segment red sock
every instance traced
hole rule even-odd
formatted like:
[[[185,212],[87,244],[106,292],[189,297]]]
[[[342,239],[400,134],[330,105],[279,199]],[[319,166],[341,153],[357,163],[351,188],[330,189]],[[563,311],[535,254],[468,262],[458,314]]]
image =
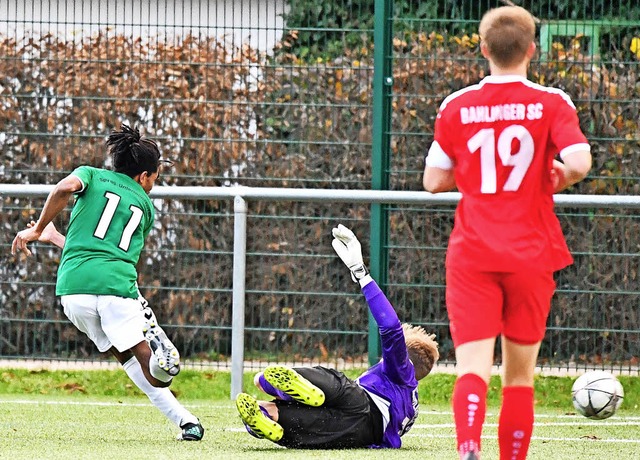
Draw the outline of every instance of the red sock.
[[[454,388],[452,402],[457,438],[457,448],[459,453],[463,455],[470,451],[480,452],[482,427],[485,419],[487,385],[483,379],[475,374],[465,374],[457,379]]]
[[[499,419],[498,434],[501,460],[520,460],[526,458],[533,429],[534,417],[534,391],[532,387],[516,386],[504,387],[502,392],[503,398]]]

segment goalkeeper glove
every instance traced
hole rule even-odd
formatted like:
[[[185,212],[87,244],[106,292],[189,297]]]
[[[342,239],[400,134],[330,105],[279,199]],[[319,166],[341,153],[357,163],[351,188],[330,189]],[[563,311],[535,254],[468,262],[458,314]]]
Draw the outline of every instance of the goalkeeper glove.
[[[353,282],[357,282],[369,274],[369,271],[364,263],[361,249],[361,245],[354,233],[349,229],[341,224],[336,228],[332,229],[333,240],[332,245],[335,251],[345,265],[349,268]]]

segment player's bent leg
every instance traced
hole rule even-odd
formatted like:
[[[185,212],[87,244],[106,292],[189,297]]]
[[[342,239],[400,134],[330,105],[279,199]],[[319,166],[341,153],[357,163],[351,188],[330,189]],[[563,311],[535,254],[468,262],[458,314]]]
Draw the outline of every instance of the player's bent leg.
[[[151,385],[155,387],[162,388],[170,386],[173,377],[157,366],[155,359],[147,342],[143,340],[129,350],[135,356],[141,367],[144,376]],[[123,364],[124,364],[119,358],[117,359]]]
[[[129,351],[120,354],[126,361],[122,363],[123,369],[138,388],[146,394],[152,404],[168,418],[168,419],[182,430],[177,436],[177,440],[196,441],[201,440],[204,434],[204,429],[197,417],[190,412],[182,405],[168,388],[161,388],[152,385],[144,374],[142,367],[138,361]],[[148,345],[144,344],[149,354]]]
[[[166,366],[161,367],[157,358],[153,355],[151,347],[143,330],[146,326],[144,312],[139,301],[135,299],[106,295],[97,297],[97,305],[96,309],[100,317],[101,326],[113,349],[122,352],[130,350],[143,368],[145,378],[155,387],[165,387],[169,385],[173,375],[165,370]],[[154,314],[149,314],[148,318],[156,324]],[[123,363],[124,359],[120,356],[119,361]]]
[[[164,331],[158,324],[156,317],[149,306],[143,308],[144,320],[143,331],[145,338],[149,345],[152,351],[152,361],[149,366],[155,378],[163,379],[162,371],[172,377],[176,376],[180,371],[180,356],[177,349],[168,337]]]
[[[265,393],[277,399],[287,401],[291,401],[294,399],[292,397],[281,390],[277,389],[266,380],[263,372],[257,372],[254,377],[254,385],[259,389]]]
[[[275,366],[268,366],[263,372],[265,380],[273,386],[287,394],[297,401],[304,404],[317,407],[322,405],[325,401],[325,395],[323,391],[294,370],[285,366],[273,365]]]
[[[256,437],[261,438],[265,438],[273,442],[277,442],[283,437],[284,433],[282,426],[263,413],[256,399],[245,393],[240,393],[236,399],[236,407],[244,424],[250,429],[250,433]]]

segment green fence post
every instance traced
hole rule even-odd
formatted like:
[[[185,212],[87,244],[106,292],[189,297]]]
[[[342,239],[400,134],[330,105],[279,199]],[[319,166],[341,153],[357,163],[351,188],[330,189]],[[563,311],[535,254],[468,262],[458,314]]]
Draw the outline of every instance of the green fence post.
[[[392,46],[392,12],[393,2],[389,0],[375,0],[374,35],[374,67],[373,90],[372,157],[372,190],[389,190],[389,179],[388,175],[389,167],[391,108],[391,95],[393,83],[391,54]],[[370,240],[370,269],[373,277],[383,289],[387,283],[388,221],[387,205],[377,203],[371,205]],[[369,313],[368,356],[369,364],[372,365],[378,361],[381,351],[377,325]]]

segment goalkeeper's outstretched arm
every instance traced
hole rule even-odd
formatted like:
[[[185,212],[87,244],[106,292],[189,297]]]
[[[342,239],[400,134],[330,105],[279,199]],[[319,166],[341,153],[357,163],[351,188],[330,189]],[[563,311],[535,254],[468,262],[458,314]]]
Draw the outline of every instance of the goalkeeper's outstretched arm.
[[[350,270],[353,281],[359,283],[367,301],[371,313],[379,327],[384,328],[389,328],[400,325],[400,321],[393,307],[385,295],[371,276],[363,260],[361,245],[354,233],[346,227],[341,224],[332,230],[333,239],[332,246],[337,254],[343,262]]]

